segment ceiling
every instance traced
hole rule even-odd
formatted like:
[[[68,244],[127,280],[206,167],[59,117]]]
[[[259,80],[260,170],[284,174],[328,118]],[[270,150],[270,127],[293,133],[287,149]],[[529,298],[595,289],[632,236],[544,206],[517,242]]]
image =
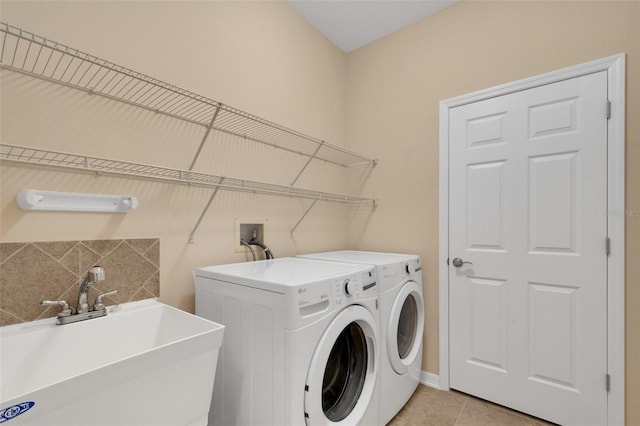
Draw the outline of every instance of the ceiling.
[[[347,53],[418,21],[456,3],[461,0],[286,0],[289,5],[341,49]]]

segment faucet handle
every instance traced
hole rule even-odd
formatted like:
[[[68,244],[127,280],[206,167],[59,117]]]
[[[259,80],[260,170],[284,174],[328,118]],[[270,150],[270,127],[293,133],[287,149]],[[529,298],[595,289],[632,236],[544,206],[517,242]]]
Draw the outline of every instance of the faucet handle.
[[[113,291],[106,292],[101,294],[97,296],[95,300],[93,309],[94,311],[98,310],[102,310],[106,308],[103,302],[103,298],[106,297],[114,295],[118,293],[118,290],[111,290]]]
[[[67,301],[61,300],[54,301],[50,300],[44,300],[42,301],[41,302],[41,306],[60,306],[61,309],[59,313],[58,312],[58,317],[63,317],[70,316],[72,313],[71,309]]]

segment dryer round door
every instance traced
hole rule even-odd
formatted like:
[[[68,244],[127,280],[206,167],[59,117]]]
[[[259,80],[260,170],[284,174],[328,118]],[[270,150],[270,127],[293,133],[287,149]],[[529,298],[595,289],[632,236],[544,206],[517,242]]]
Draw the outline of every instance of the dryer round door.
[[[309,368],[305,390],[305,417],[308,425],[324,425],[328,424],[355,425],[364,417],[373,395],[377,375],[378,347],[377,325],[373,316],[367,309],[359,305],[352,305],[340,312],[330,323],[318,343]]]
[[[417,283],[412,280],[404,284],[396,296],[391,309],[388,323],[386,344],[388,357],[391,365],[397,374],[407,374],[409,367],[417,358],[421,348],[424,325],[424,307],[421,289]]]

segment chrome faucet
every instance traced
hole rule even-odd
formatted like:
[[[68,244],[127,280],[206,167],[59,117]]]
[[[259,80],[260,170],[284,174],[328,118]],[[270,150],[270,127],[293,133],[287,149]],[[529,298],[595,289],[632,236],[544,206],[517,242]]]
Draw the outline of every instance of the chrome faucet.
[[[61,325],[104,316],[107,314],[106,308],[103,302],[103,298],[109,296],[117,294],[117,290],[110,291],[97,296],[92,308],[89,307],[88,300],[88,294],[89,290],[93,284],[106,280],[106,273],[103,267],[96,265],[89,269],[87,276],[81,285],[78,297],[78,304],[74,313],[66,301],[62,300],[53,301],[45,300],[41,302],[41,306],[59,306],[61,309],[57,317],[57,323]]]
[[[89,269],[87,276],[84,281],[80,288],[79,292],[77,309],[76,310],[76,314],[81,314],[89,312],[88,298],[88,294],[90,287],[94,284],[98,282],[104,281],[106,278],[106,273],[103,267],[96,265]]]

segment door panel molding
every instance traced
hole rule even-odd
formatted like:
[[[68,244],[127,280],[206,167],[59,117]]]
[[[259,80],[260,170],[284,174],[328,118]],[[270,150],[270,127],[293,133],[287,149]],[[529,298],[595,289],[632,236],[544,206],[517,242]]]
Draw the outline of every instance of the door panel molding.
[[[624,274],[625,261],[624,232],[625,226],[624,215],[607,213],[625,211],[625,54],[623,53],[590,62],[445,100],[440,102],[439,134],[440,143],[439,150],[439,239],[440,243],[439,264],[439,387],[445,390],[449,389],[449,233],[449,115],[452,108],[508,94],[607,70],[608,97],[611,104],[611,116],[608,122],[607,136],[608,142],[607,151],[608,155],[607,212],[601,213],[608,216],[607,231],[611,241],[607,273],[608,284],[607,317],[608,344],[607,348],[608,372],[610,379],[607,416],[609,425],[623,425],[625,420],[625,355],[625,312],[624,297],[625,287]],[[500,127],[492,126],[478,126],[478,144],[497,143],[500,139]],[[558,128],[570,129],[571,116],[569,107],[566,119],[567,123],[559,123]],[[607,113],[607,107],[603,104],[603,114]]]

